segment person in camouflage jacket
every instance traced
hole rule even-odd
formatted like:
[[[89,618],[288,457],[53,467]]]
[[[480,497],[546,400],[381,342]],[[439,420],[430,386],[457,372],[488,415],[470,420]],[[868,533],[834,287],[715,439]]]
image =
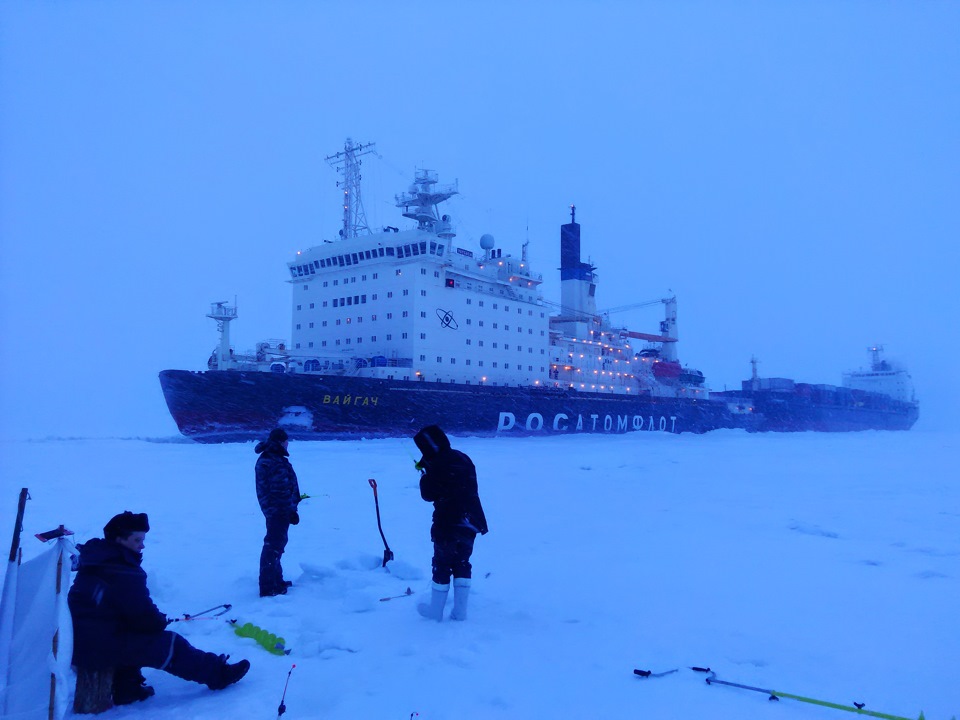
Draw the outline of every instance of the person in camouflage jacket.
[[[299,524],[298,506],[301,497],[297,476],[289,460],[287,433],[281,428],[274,428],[266,440],[255,445],[255,452],[259,455],[255,468],[257,498],[266,522],[266,533],[260,560],[259,588],[261,597],[285,594],[292,583],[283,579],[281,559],[288,541],[289,526]]]

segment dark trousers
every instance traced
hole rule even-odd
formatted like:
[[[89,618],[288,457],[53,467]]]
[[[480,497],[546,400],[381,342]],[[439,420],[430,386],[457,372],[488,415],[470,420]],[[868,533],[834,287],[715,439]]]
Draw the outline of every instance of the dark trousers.
[[[259,584],[261,593],[271,593],[281,590],[284,586],[281,558],[288,541],[289,521],[288,517],[274,516],[266,516],[266,533],[260,559],[260,569]]]
[[[449,583],[451,575],[455,578],[471,578],[472,567],[469,561],[472,554],[476,535],[469,532],[463,532],[450,537],[443,537],[434,539],[434,554],[432,562],[432,576],[433,582],[443,585]]]
[[[117,666],[124,668],[122,675],[124,681],[133,681],[131,675],[136,671],[139,686],[139,667],[149,667],[159,669],[185,679],[205,684],[218,682],[224,661],[220,656],[197,649],[181,636],[171,631],[163,631],[158,633],[148,634],[125,634],[117,638],[118,646]]]

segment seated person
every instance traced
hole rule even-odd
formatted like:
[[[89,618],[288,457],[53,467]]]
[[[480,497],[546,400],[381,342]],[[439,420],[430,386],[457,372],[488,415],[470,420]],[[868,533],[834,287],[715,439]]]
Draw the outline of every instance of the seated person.
[[[68,596],[74,629],[74,666],[95,670],[114,667],[113,700],[117,706],[143,700],[155,694],[153,688],[147,686],[140,671],[142,667],[158,668],[181,678],[205,684],[213,690],[222,689],[240,680],[249,670],[250,662],[227,663],[228,656],[202,652],[178,634],[165,629],[170,621],[152,602],[147,585],[147,575],[141,566],[145,535],[149,530],[147,514],[127,511],[113,517],[104,528],[104,539],[94,538],[79,546],[79,569]]]

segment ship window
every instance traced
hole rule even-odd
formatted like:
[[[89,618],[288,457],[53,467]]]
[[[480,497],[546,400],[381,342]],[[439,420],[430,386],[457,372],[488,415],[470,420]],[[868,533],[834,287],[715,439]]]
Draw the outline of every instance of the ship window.
[[[362,342],[362,337],[358,337],[357,340],[357,344],[361,344]]]
[[[483,348],[484,342],[483,340],[479,340],[478,343],[479,346]]]
[[[484,302],[483,300],[479,300],[478,303],[480,307],[484,307]]]
[[[297,349],[300,349],[300,343],[297,343],[296,346]]]
[[[362,323],[363,319],[363,317],[358,315],[356,319],[358,323]]]
[[[498,323],[494,322],[496,323],[493,323],[493,329],[498,329]]]
[[[393,297],[393,293],[392,291],[388,291],[387,296],[388,299]]]
[[[456,359],[455,358],[451,358],[450,360],[450,364],[454,364],[456,363]]]
[[[336,339],[335,341],[335,345],[339,346],[341,344],[341,340],[340,339]]]
[[[371,336],[371,342],[375,342],[377,341],[377,337],[375,336]]]
[[[509,312],[509,306],[505,305],[504,308],[505,312]]]
[[[327,346],[327,342],[328,341],[324,340],[322,341],[321,342],[321,347],[325,347]]]
[[[478,323],[479,326],[482,327],[484,326],[484,322],[483,320],[479,320]]]
[[[469,338],[467,338],[466,341],[466,345],[471,345],[472,343],[471,339]]]
[[[466,324],[468,325],[472,324],[472,320],[469,318],[466,319]]]
[[[341,319],[336,319],[336,324],[337,326],[341,325]]]
[[[373,280],[377,280],[378,278],[378,273],[373,273],[372,278]]]
[[[436,252],[437,246],[435,242],[431,241],[430,244],[430,251],[429,249],[430,254],[436,254]]]
[[[509,345],[508,343],[504,343],[504,349],[507,350],[509,349]]]
[[[310,274],[316,274],[316,271],[312,264],[310,264],[306,267],[308,267]]]
[[[478,361],[478,366],[483,367],[484,363],[483,359]]]
[[[353,297],[349,296],[345,299],[347,300],[347,305],[352,305],[353,303]]]
[[[421,275],[426,275],[426,268],[422,268],[420,269]]]
[[[367,276],[366,275],[362,275],[361,277],[361,281],[364,282],[367,280]]]
[[[509,369],[509,363],[504,363],[504,369]]]
[[[421,295],[422,297],[426,297],[427,294],[426,290],[421,290]]]
[[[414,255],[419,255],[420,253],[420,248],[417,244],[413,244],[411,247],[412,253]]]
[[[420,316],[422,318],[426,318],[426,313],[425,311],[421,311]]]
[[[314,343],[313,342],[309,342],[307,346],[312,348],[314,345]]]
[[[322,303],[322,307],[324,308],[328,307],[328,301],[323,301]]]
[[[348,317],[345,320],[346,324],[351,324],[352,320],[352,318]]]
[[[322,327],[327,327],[328,323],[329,322],[325,320],[323,321],[322,322]]]
[[[453,278],[447,278],[445,281],[445,287],[450,288],[451,288],[455,287],[455,282]]]
[[[408,333],[404,332],[403,332],[401,336],[401,339],[407,339],[408,337]]]
[[[442,257],[444,250],[444,245],[442,244],[438,244],[438,246],[437,255],[441,255]]]
[[[493,362],[492,365],[495,368],[499,367],[497,362]]]
[[[375,321],[377,320],[377,316],[378,315],[374,314],[372,315],[371,316],[371,321]]]
[[[385,247],[386,255],[391,256],[395,256],[395,248],[393,247],[387,247],[386,249]]]
[[[339,300],[336,298],[334,298],[332,302],[333,302],[333,307],[335,308],[339,306]]]
[[[366,252],[365,250],[365,259],[370,260],[371,258],[371,251],[367,250]]]
[[[400,276],[402,275],[402,270],[398,268],[395,272],[395,275],[399,277]]]
[[[425,355],[421,355],[420,354],[419,359],[421,362],[425,362]]]
[[[387,317],[388,321],[390,319],[392,319],[393,315],[392,313],[387,313],[386,317]]]
[[[465,364],[469,366],[470,364],[471,366],[471,358],[470,360],[469,358],[465,360]],[[466,384],[470,384],[468,380]]]
[[[356,296],[354,296],[354,304],[360,304],[360,296],[358,295]]]
[[[300,330],[301,329],[301,325],[299,324],[297,324],[296,327],[297,330]]]
[[[498,304],[496,303],[493,304],[493,308],[494,310],[498,309]]]
[[[387,334],[386,336],[386,340],[388,341],[392,340],[392,334]]]
[[[379,257],[384,257],[385,253],[385,252],[384,248],[380,247],[379,249],[378,247],[377,253]]]
[[[348,345],[352,344],[351,343],[351,339],[350,338],[346,338],[345,340],[345,344]]]
[[[436,361],[437,363],[441,363],[442,362],[442,358],[441,356],[437,356]]]
[[[493,342],[492,345],[493,348],[496,349],[498,348],[498,344],[497,342]]]
[[[302,308],[302,306],[301,305],[297,305],[296,308],[299,312]]]
[[[509,331],[509,325],[505,325],[504,327],[505,331]]]
[[[365,294],[360,296],[361,298],[361,303],[364,304],[367,302],[367,297]]]
[[[297,277],[296,269],[294,267],[290,267],[289,269],[293,278]]]
[[[314,309],[315,305],[314,303],[310,303],[309,306],[310,309]]]
[[[409,289],[404,289],[402,294],[404,295],[402,296],[408,296],[409,292]]]
[[[321,267],[326,267],[325,260],[326,259],[321,259],[320,264],[321,262]]]
[[[426,241],[421,241],[419,244],[419,250],[421,254],[426,254],[427,250],[426,249],[427,245]]]
[[[404,318],[408,317],[409,314],[408,311],[403,311],[402,313],[402,317]]]
[[[420,338],[421,340],[425,340],[426,338],[426,334],[424,333],[420,333]]]
[[[309,328],[314,328],[314,323],[312,322],[310,323],[309,324]]]

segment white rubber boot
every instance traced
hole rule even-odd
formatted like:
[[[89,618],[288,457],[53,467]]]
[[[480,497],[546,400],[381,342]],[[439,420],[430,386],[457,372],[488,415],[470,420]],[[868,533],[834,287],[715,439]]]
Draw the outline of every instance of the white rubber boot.
[[[432,620],[441,621],[443,617],[443,611],[449,589],[449,584],[444,584],[432,583],[432,591],[430,603],[420,603],[417,607],[418,612],[424,617]]]
[[[469,594],[471,583],[471,578],[454,578],[453,582],[454,598],[454,603],[452,611],[450,615],[450,619],[460,621],[466,620]]]

